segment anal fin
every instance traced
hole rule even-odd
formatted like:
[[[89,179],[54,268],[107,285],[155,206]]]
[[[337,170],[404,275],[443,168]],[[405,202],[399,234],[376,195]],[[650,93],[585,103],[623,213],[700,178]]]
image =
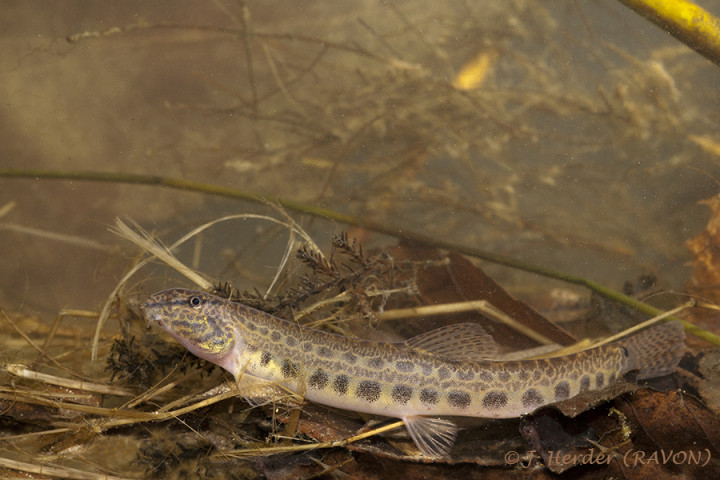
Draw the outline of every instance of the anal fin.
[[[411,437],[416,445],[423,455],[430,457],[441,457],[447,455],[454,445],[457,436],[458,428],[452,421],[446,419],[420,416],[407,416],[402,419]]]

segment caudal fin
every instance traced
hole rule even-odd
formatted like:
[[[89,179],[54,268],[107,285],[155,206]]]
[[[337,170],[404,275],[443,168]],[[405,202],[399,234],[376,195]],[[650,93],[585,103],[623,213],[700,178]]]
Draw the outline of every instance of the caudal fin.
[[[685,346],[684,342],[685,334],[683,325],[679,320],[675,320],[655,326],[618,342],[622,346],[626,348],[629,354],[626,371],[638,370],[638,379],[655,377],[669,374],[676,368],[684,352]]]

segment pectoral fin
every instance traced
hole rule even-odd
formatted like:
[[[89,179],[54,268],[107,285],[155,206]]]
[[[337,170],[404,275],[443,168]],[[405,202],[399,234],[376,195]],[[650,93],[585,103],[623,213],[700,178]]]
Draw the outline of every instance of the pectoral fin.
[[[408,416],[402,418],[409,433],[415,444],[423,455],[430,457],[442,457],[449,453],[454,444],[457,435],[458,427],[451,421],[446,419],[418,416]]]
[[[248,403],[254,407],[266,404],[270,402],[281,402],[288,399],[289,391],[283,388],[276,383],[269,381],[247,374],[243,374],[237,381],[238,394]]]

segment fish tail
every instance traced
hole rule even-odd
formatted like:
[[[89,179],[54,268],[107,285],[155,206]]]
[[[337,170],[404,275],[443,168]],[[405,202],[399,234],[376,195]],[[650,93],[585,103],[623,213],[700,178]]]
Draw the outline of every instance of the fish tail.
[[[650,378],[669,374],[675,369],[684,353],[685,347],[684,340],[685,336],[684,327],[678,319],[655,326],[618,342],[628,353],[626,371],[638,370],[638,379]]]

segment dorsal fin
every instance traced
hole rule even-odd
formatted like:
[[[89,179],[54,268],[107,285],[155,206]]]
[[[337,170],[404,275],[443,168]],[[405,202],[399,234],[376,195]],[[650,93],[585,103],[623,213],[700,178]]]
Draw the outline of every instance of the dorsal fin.
[[[493,339],[480,325],[471,323],[462,323],[439,328],[416,336],[404,342],[408,347],[419,350],[426,351],[453,361],[485,361],[497,359],[497,345]]]

